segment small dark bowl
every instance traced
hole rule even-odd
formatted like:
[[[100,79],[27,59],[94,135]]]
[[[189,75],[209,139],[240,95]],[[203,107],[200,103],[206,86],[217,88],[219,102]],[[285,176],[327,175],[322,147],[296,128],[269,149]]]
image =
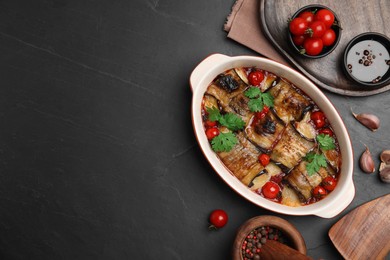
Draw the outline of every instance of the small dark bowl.
[[[390,55],[390,39],[386,36],[382,34],[373,32],[367,32],[359,35],[352,39],[347,45],[344,52],[343,59],[343,69],[348,78],[354,82],[362,86],[374,88],[386,85],[390,83],[390,57],[387,61],[387,65],[385,58],[381,58],[383,54],[379,55],[379,53],[374,53],[374,50],[372,50],[372,55],[375,55],[376,59],[373,59],[373,64],[376,62],[379,64],[374,66],[379,66],[385,70],[385,67],[381,66],[387,66],[387,72],[378,80],[376,75],[373,75],[371,81],[364,81],[355,77],[351,74],[354,67],[358,66],[364,70],[364,62],[363,64],[349,64],[348,55],[351,49],[357,44],[363,41],[372,41],[380,43],[387,51]],[[364,50],[361,49],[361,52],[357,51],[355,55],[359,55],[367,56],[363,54]],[[374,70],[377,72],[378,71],[378,67]],[[367,66],[367,70],[368,69],[371,65]],[[365,48],[368,50],[370,47]],[[365,74],[367,75],[368,71]],[[352,67],[348,66],[352,65]]]
[[[293,41],[292,39],[292,35],[287,26],[288,39],[293,49],[299,54],[304,57],[313,59],[320,58],[324,57],[331,53],[337,46],[341,38],[341,34],[342,30],[339,18],[338,17],[334,11],[325,6],[318,4],[314,4],[312,5],[308,5],[301,8],[291,17],[291,20],[295,18],[301,13],[304,11],[313,11],[317,10],[326,9],[330,11],[334,14],[335,19],[334,23],[331,27],[334,31],[336,35],[336,39],[332,46],[325,46],[320,54],[314,56],[306,54],[307,53],[301,53],[301,48],[298,48],[301,46],[296,46]]]

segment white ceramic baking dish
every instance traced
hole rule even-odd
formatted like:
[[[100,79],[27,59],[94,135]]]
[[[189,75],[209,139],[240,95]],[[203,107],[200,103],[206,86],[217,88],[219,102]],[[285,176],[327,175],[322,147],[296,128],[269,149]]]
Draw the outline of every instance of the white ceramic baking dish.
[[[213,54],[204,59],[193,71],[190,77],[190,84],[193,92],[192,105],[192,118],[195,134],[201,149],[209,162],[214,169],[227,184],[235,191],[248,200],[257,205],[272,211],[284,214],[293,215],[315,215],[325,218],[331,218],[337,215],[341,212],[350,204],[353,199],[355,194],[355,190],[353,182],[353,151],[349,135],[345,126],[340,116],[332,104],[319,88],[298,72],[284,65],[265,58],[250,56],[238,56],[232,57],[220,54]],[[318,106],[326,115],[338,139],[342,156],[342,162],[341,171],[338,183],[334,191],[321,201],[306,206],[296,207],[291,207],[270,201],[255,193],[248,188],[237,179],[223,164],[211,148],[206,136],[202,121],[201,112],[201,104],[204,93],[208,86],[217,75],[229,69],[237,67],[253,67],[254,66],[269,71],[279,76],[287,79],[306,93]]]

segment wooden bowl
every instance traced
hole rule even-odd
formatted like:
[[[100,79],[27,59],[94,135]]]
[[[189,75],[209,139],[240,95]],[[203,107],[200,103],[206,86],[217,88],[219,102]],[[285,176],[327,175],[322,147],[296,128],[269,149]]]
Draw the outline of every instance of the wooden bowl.
[[[289,240],[291,244],[290,246],[294,249],[305,255],[307,251],[305,242],[301,234],[292,224],[285,220],[279,217],[267,215],[252,218],[247,221],[243,224],[239,228],[233,244],[232,253],[233,260],[243,260],[241,252],[242,243],[243,243],[247,235],[253,230],[260,227],[265,226],[269,226],[280,230],[284,235]]]

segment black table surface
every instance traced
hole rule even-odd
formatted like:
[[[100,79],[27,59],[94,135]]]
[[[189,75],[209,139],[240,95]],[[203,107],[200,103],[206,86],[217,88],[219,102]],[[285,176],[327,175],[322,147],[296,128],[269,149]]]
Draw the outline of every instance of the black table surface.
[[[48,0],[30,1],[2,0],[0,4],[0,97],[1,101],[0,156],[0,259],[229,259],[234,238],[238,227],[249,218],[261,215],[277,215],[293,223],[305,238],[309,255],[316,259],[342,259],[327,234],[331,226],[344,215],[361,204],[389,193],[390,186],[381,182],[377,172],[371,175],[364,174],[359,167],[358,160],[366,145],[370,148],[378,168],[380,151],[390,148],[389,92],[367,97],[347,97],[324,91],[340,113],[350,133],[354,150],[354,180],[357,195],[346,210],[336,217],[329,219],[312,216],[289,216],[277,214],[254,205],[231,190],[211,168],[199,148],[192,128],[190,107],[192,95],[188,82],[190,73],[199,62],[211,53],[231,55],[260,55],[227,38],[222,27],[234,1],[130,0],[103,1],[83,0]],[[226,227],[215,232],[207,230],[209,213],[218,207],[228,211],[229,221]],[[372,132],[359,124],[351,115],[351,109],[357,113],[366,112],[376,114],[381,120],[381,128],[376,132]]]

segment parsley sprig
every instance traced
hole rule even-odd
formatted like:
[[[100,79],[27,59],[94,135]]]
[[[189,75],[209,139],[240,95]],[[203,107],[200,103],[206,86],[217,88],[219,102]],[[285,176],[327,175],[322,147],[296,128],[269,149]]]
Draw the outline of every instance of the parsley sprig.
[[[313,152],[311,152],[306,155],[305,159],[308,163],[306,165],[306,169],[309,176],[310,176],[319,171],[321,167],[326,167],[327,165],[326,159],[324,155]],[[318,143],[319,148],[323,150],[331,150],[335,148],[335,142],[334,138],[328,135],[324,134],[321,134],[317,135],[316,140]]]
[[[212,148],[215,152],[227,152],[231,150],[236,145],[238,141],[236,136],[231,132],[226,132],[228,133],[221,133],[217,136],[213,138],[211,142]]]
[[[326,134],[321,134],[317,135],[316,139],[321,149],[326,150],[331,150],[335,148],[335,139],[330,136]]]
[[[227,113],[223,115],[220,112],[218,108],[212,107],[214,108],[207,108],[207,111],[209,115],[209,120],[212,121],[217,121],[223,126],[224,126],[233,131],[237,131],[243,129],[245,125],[245,123],[240,117],[233,113]]]
[[[233,113],[227,113],[222,115],[218,108],[212,107],[214,108],[207,108],[206,110],[208,114],[208,119],[211,121],[217,121],[221,125],[226,127],[232,131],[237,131],[243,129],[245,125],[245,123],[240,117]],[[212,149],[216,152],[228,152],[232,150],[234,146],[238,143],[238,140],[234,133],[230,132],[224,133],[221,132],[220,134],[212,139],[211,142]]]
[[[247,89],[244,93],[246,97],[250,98],[249,103],[248,101],[248,106],[251,112],[258,112],[262,111],[264,106],[273,107],[274,103],[273,96],[269,93],[263,93],[259,88],[251,86],[248,90]]]
[[[311,152],[306,155],[305,159],[308,163],[306,165],[306,169],[309,176],[310,176],[319,171],[321,167],[326,167],[327,165],[327,163],[324,155],[323,154],[319,154],[312,152]]]

